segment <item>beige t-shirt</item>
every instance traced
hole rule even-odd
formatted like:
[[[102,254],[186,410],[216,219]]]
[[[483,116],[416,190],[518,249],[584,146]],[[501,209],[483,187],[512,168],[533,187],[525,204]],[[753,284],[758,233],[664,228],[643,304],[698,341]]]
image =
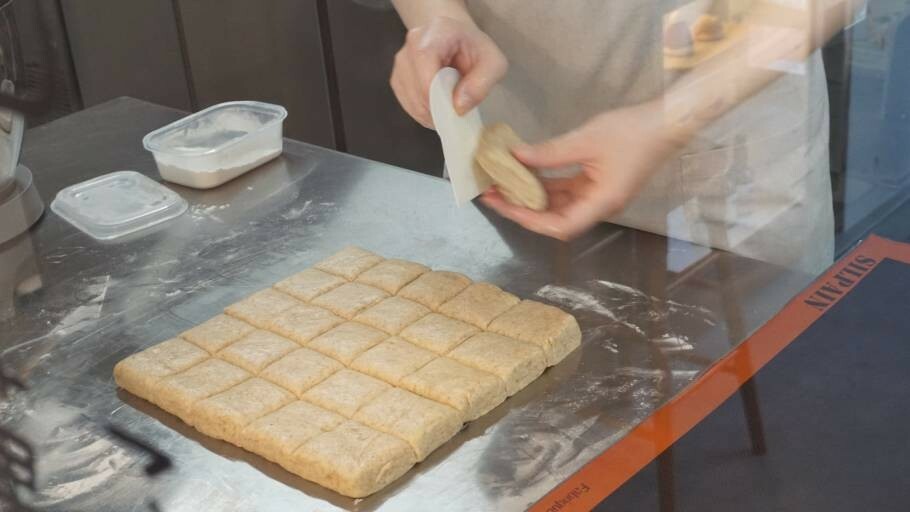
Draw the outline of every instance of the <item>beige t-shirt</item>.
[[[817,273],[833,260],[833,217],[828,161],[827,89],[819,52],[803,63],[780,63],[785,72],[780,78],[703,131],[680,156],[667,164],[622,215],[610,221],[731,251],[760,259]],[[679,76],[663,68],[662,17],[677,6],[674,0],[467,0],[468,7],[480,27],[494,39],[510,61],[509,73],[480,106],[485,122],[506,121],[525,139],[535,143],[577,127],[599,112],[656,98]]]

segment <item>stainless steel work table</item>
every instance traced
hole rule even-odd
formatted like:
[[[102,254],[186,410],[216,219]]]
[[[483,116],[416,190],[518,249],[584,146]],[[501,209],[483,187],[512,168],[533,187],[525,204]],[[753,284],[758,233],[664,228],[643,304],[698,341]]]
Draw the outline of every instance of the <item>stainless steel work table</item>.
[[[24,501],[44,510],[141,511],[154,499],[162,511],[409,510],[474,511],[527,509],[655,412],[768,319],[809,282],[810,277],[747,259],[610,225],[601,226],[583,239],[566,245],[534,235],[475,206],[456,208],[447,181],[289,140],[281,158],[210,192],[170,186],[190,202],[190,210],[178,219],[127,240],[100,244],[49,211],[22,241],[40,278],[14,300],[12,317],[0,324],[3,365],[28,385],[2,405],[2,425],[26,438],[34,448],[37,491],[20,493]],[[204,436],[147,403],[117,389],[110,373],[117,360],[206,320],[227,305],[351,243],[390,257],[407,258],[493,282],[516,294],[553,302],[573,311],[585,332],[582,347],[523,391],[477,421],[387,489],[364,500],[349,500],[305,481],[260,458]],[[124,97],[28,131],[22,161],[32,169],[46,203],[62,188],[107,172],[130,169],[158,178],[152,157],[141,146],[142,135],[183,115],[179,112]],[[168,455],[174,466],[153,479],[145,476],[146,454],[106,433],[108,423],[121,428]]]

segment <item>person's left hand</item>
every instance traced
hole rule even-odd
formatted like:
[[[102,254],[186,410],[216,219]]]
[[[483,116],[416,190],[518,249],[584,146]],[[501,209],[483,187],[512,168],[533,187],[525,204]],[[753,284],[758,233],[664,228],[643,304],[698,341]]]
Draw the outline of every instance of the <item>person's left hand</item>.
[[[503,216],[510,219],[528,229],[561,240],[571,239],[583,233],[598,223],[619,213],[645,185],[653,174],[684,145],[686,138],[668,126],[660,103],[654,102],[619,109],[600,114],[575,130],[537,145],[513,148],[513,155],[530,168],[550,168],[578,165],[582,171],[570,178],[541,180],[549,197],[549,209],[539,212],[508,203],[495,188],[484,193],[482,201]]]

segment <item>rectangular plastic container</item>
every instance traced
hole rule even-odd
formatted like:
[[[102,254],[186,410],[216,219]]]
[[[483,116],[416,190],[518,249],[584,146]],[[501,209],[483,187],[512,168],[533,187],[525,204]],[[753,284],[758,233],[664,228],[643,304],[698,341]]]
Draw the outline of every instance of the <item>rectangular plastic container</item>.
[[[152,132],[143,138],[143,146],[153,154],[162,178],[171,182],[199,189],[209,189],[220,185],[280,155],[283,149],[283,122],[287,115],[286,109],[281,106],[258,102],[240,101],[219,104],[186,117]]]

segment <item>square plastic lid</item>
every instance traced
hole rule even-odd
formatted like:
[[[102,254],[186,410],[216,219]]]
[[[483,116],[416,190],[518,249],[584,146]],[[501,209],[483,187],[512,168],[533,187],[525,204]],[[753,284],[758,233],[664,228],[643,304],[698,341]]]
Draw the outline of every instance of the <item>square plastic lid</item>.
[[[96,239],[109,240],[130,234],[177,217],[187,210],[187,202],[177,194],[153,180],[135,171],[120,171],[101,176],[66,188],[59,192],[50,207],[53,211],[73,225]]]

